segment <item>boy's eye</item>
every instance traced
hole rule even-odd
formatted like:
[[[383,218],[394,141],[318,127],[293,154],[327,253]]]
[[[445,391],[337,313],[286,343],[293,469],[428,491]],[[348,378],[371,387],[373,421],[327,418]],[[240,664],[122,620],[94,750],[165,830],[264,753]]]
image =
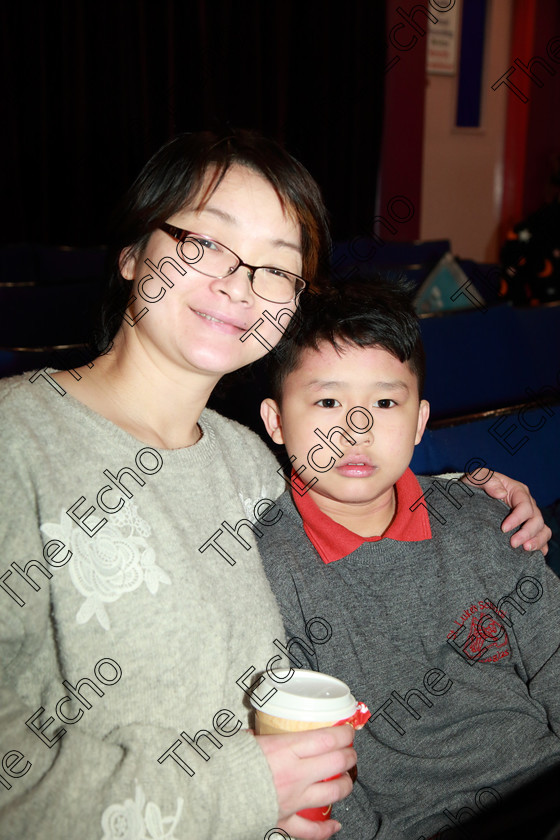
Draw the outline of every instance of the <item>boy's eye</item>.
[[[321,407],[330,408],[339,407],[340,403],[336,399],[332,398],[325,398],[320,400],[315,404]]]
[[[392,406],[396,405],[395,401],[391,399],[381,399],[374,403],[373,405],[380,408],[385,409],[391,408]]]

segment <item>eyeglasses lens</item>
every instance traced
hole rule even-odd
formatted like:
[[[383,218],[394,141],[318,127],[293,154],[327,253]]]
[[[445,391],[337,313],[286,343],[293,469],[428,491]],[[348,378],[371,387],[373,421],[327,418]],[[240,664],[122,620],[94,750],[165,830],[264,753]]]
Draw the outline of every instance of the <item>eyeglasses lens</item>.
[[[190,236],[181,242],[179,247],[183,260],[198,271],[208,276],[219,278],[226,277],[235,271],[239,264],[239,260],[233,252],[218,242],[200,237]],[[260,297],[272,302],[283,303],[291,302],[304,286],[303,281],[296,275],[271,267],[262,267],[255,271],[252,280],[253,291]]]

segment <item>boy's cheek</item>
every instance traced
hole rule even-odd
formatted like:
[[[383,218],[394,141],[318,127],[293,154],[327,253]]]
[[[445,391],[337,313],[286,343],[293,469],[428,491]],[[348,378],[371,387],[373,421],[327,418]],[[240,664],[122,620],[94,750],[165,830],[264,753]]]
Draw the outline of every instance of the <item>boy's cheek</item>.
[[[307,455],[310,448],[305,442],[300,439],[288,439],[287,442],[285,437],[285,447],[288,455],[295,458],[294,462],[294,466],[302,464],[307,464]]]
[[[319,439],[314,435],[312,430],[310,434],[300,435],[302,434],[293,434],[291,435],[284,430],[284,444],[287,452],[290,457],[296,457],[293,463],[294,467],[301,465],[311,466],[308,460],[308,456],[313,447],[319,443]]]

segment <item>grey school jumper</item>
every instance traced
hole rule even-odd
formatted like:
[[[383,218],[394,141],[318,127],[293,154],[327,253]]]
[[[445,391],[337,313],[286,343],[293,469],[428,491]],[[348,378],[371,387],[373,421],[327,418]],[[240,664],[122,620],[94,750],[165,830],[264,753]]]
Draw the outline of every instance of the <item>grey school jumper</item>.
[[[357,699],[366,702],[373,714],[365,729],[357,733],[358,780],[350,797],[333,807],[333,816],[342,821],[341,840],[392,840],[426,838],[488,807],[508,790],[560,760],[560,581],[546,566],[541,553],[512,548],[499,526],[505,515],[505,506],[475,489],[472,496],[453,488],[459,509],[437,492],[430,495],[439,516],[430,515],[432,540],[401,542],[387,539],[364,544],[347,557],[325,565],[305,534],[299,514],[287,492],[277,501],[283,517],[258,543],[266,570],[282,611],[287,637],[300,637],[307,647],[291,644],[293,667],[312,667],[347,681]],[[332,627],[332,636],[319,645],[305,633],[305,623],[318,616]],[[433,479],[420,478],[424,493]],[[320,624],[308,625],[318,637]],[[499,603],[504,596],[513,592],[512,600]],[[485,603],[488,598],[500,613]]]
[[[260,840],[276,825],[278,806],[270,768],[256,740],[248,732],[247,698],[238,678],[252,679],[278,651],[273,641],[283,637],[281,618],[262,568],[250,527],[240,530],[245,547],[225,531],[253,513],[262,497],[274,499],[284,485],[272,455],[254,433],[210,410],[201,415],[202,440],[187,449],[163,450],[148,447],[68,395],[62,395],[42,376],[32,383],[24,376],[0,382],[1,560],[0,575],[0,837],[4,840]],[[209,543],[219,530],[218,544],[237,560],[233,566]],[[266,523],[266,503],[256,513]]]

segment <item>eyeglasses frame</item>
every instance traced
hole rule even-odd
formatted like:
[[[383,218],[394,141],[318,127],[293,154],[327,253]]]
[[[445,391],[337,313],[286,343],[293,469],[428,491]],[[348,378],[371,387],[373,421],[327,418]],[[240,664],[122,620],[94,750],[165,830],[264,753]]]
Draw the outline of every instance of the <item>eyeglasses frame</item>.
[[[250,270],[249,279],[253,293],[261,299],[271,303],[283,304],[292,302],[297,303],[298,298],[307,286],[307,281],[300,276],[292,272],[285,271],[274,266],[254,266],[243,261],[232,249],[210,236],[193,231],[188,231],[172,225],[167,222],[164,222],[159,225],[159,229],[168,234],[179,243],[184,242],[189,238],[194,236],[206,239],[219,245],[234,256],[238,262],[237,266],[224,275],[218,276],[209,274],[197,268],[191,263],[192,267],[201,274],[216,279],[223,279],[233,274],[238,268],[243,267]],[[294,277],[303,284],[302,288],[296,292],[295,296],[286,301],[273,301],[256,292],[253,285],[255,272],[260,269],[272,269],[286,273]]]

